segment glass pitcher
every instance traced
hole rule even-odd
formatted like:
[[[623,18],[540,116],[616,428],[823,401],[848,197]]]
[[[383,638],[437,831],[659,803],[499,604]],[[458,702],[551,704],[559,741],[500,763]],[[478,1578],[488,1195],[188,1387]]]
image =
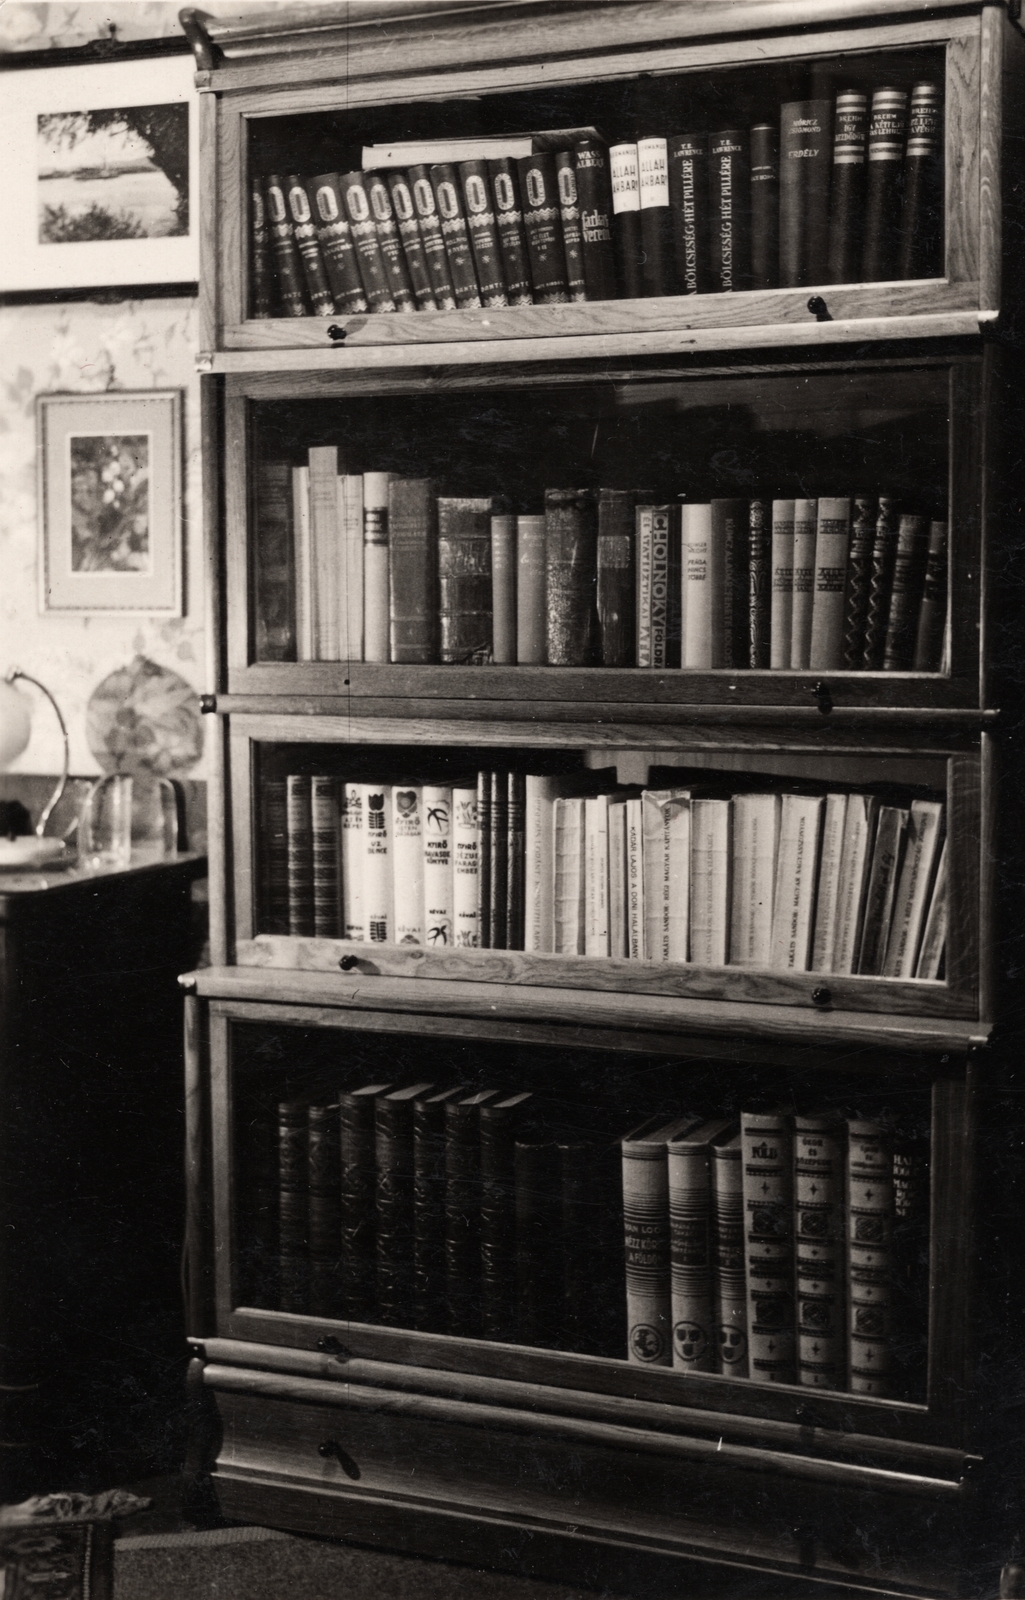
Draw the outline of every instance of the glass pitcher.
[[[128,774],[115,773],[106,775],[94,783],[83,801],[79,818],[79,865],[91,870],[126,868],[133,861],[152,861],[173,855],[183,847],[183,808],[184,792],[178,782],[144,773]]]

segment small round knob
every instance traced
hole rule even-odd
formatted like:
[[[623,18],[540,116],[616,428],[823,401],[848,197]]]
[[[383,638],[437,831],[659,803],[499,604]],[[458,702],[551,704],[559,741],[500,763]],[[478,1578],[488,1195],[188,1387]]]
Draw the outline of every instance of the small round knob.
[[[831,990],[823,986],[818,986],[812,992],[812,1001],[815,1006],[824,1008],[830,1006],[832,1002]]]
[[[354,970],[357,966],[357,957],[353,954],[346,954],[339,959],[338,965],[342,971],[347,972]]]

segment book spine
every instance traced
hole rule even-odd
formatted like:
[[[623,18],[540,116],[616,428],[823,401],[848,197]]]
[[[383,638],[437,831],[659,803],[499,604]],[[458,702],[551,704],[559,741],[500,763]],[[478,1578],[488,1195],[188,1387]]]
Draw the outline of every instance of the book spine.
[[[364,826],[363,897],[365,936],[368,942],[387,943],[394,938],[391,845],[389,822],[389,794],[387,786],[365,783],[360,786]]]
[[[707,292],[711,286],[710,259],[708,236],[708,143],[706,134],[682,134],[669,140],[667,150],[668,172],[676,284],[681,292],[687,294]]]
[[[627,1355],[630,1362],[651,1366],[672,1366],[669,1200],[666,1146],[625,1141],[623,1147],[622,1173],[627,1319]]]
[[[339,1095],[341,1266],[343,1312],[346,1317],[363,1320],[373,1316],[376,1308],[375,1278],[376,1274],[375,1138],[374,1095],[342,1091]]]
[[[855,90],[844,90],[837,95],[835,103],[827,278],[828,282],[837,284],[857,281],[860,275],[865,188],[868,118],[868,99],[865,93]]]
[[[431,165],[430,174],[447,254],[449,271],[457,308],[480,308],[482,304],[473,259],[473,254],[460,191],[458,170],[454,164],[442,163]]]
[[[527,244],[515,160],[504,157],[487,161],[487,165],[494,205],[495,223],[509,304],[514,306],[531,305],[533,297]]]
[[[569,296],[559,203],[559,194],[554,157],[549,154],[538,153],[518,159],[517,165],[535,304],[567,303]]]
[[[810,966],[813,971],[832,971],[839,921],[843,848],[847,815],[847,796],[842,794],[831,794],[826,797],[823,820],[818,883],[816,897],[812,953]]]
[[[898,1131],[893,1140],[893,1208],[891,1312],[894,1337],[892,1343],[894,1396],[921,1402],[925,1397],[925,1377],[928,1368],[929,1260],[929,1135],[918,1130]]]
[[[814,670],[842,669],[844,659],[845,595],[850,537],[850,499],[820,498],[818,504],[811,642],[809,665]]]
[[[749,579],[748,644],[748,667],[753,668],[767,668],[770,663],[772,536],[772,502],[765,499],[752,499],[749,509],[748,575]]]
[[[310,447],[308,454],[309,519],[311,590],[311,606],[313,629],[313,658],[321,660],[339,660],[339,579],[341,567],[338,510],[338,454],[336,446]]]
[[[442,496],[437,501],[437,542],[439,613],[439,658],[442,663],[483,663],[492,659],[492,580],[491,501],[486,499],[452,498]]]
[[[565,256],[568,297],[571,302],[582,302],[588,299],[584,270],[581,218],[573,152],[564,151],[555,153],[556,180],[559,198],[560,216]]]
[[[309,1308],[308,1114],[306,1102],[299,1100],[279,1103],[278,1110],[278,1257],[279,1311],[305,1314]]]
[[[312,883],[314,932],[317,937],[336,938],[341,936],[340,823],[337,781],[332,776],[314,775],[311,780]]]
[[[359,783],[345,782],[343,786],[341,815],[342,936],[348,940],[364,941],[367,937],[363,906],[363,869],[365,853],[362,788]]]
[[[750,287],[757,290],[777,287],[779,282],[779,172],[778,129],[771,123],[759,123],[750,129],[751,235],[751,274]]]
[[[391,935],[393,942],[404,945],[423,945],[425,941],[423,912],[424,908],[424,877],[423,799],[421,787],[395,785],[390,790],[391,813],[390,820],[393,891],[393,923]]]
[[[831,132],[832,106],[826,99],[785,103],[781,108],[780,151],[780,283],[785,287],[826,283],[829,241],[829,205],[832,146]]]
[[[873,93],[868,135],[867,189],[861,277],[866,282],[890,280],[895,276],[898,256],[901,195],[907,115],[907,92],[884,86]]]
[[[943,826],[944,805],[939,801],[915,800],[910,806],[905,849],[882,970],[883,976],[904,979],[913,978],[917,968],[919,948]]]
[[[773,500],[772,505],[771,544],[771,584],[770,665],[772,669],[789,670],[791,660],[794,581],[794,518],[795,502],[791,500]]]
[[[313,560],[312,545],[309,466],[297,466],[292,469],[293,525],[295,532],[295,572],[294,579],[296,626],[296,660],[301,661],[317,660],[316,621],[316,568]]]
[[[339,640],[340,656],[343,661],[361,661],[363,657],[364,584],[363,509],[363,478],[361,474],[346,474],[338,479],[339,513],[341,536],[341,566],[342,590],[339,609]]]
[[[837,923],[833,949],[832,971],[850,974],[857,970],[857,959],[861,941],[869,856],[877,806],[870,796],[851,794],[848,798],[838,896]]]
[[[872,562],[865,625],[864,648],[862,664],[864,670],[879,670],[882,666],[888,622],[900,521],[896,500],[888,496],[880,496],[872,552]]]
[[[726,965],[730,897],[729,888],[729,802],[725,800],[695,798],[691,809],[690,959],[695,965],[720,967]]]
[[[823,804],[822,797],[784,794],[782,798],[777,872],[774,895],[773,931],[770,965],[778,970],[807,971],[811,950],[811,927]]]
[[[259,178],[253,177],[250,183],[250,276],[249,315],[254,318],[269,318],[274,314],[274,283],[270,232],[263,188]]]
[[[673,583],[674,568],[678,566],[678,530],[673,530],[674,512],[671,506],[638,506],[636,513],[637,545],[637,666],[661,668],[679,665],[679,657],[673,660],[673,634],[679,630],[679,586]]]
[[[385,175],[394,216],[404,257],[409,281],[418,311],[436,310],[437,306],[415,205],[406,173],[399,169],[389,169]]]
[[[882,973],[909,811],[898,806],[882,806],[879,811],[864,909],[862,934],[857,970],[859,974],[878,975]]]
[[[364,642],[364,659],[370,662],[386,662],[390,659],[389,646],[389,473],[372,472],[363,474]]]
[[[555,786],[553,780],[545,776],[527,774],[525,785],[525,949],[536,952],[551,952],[554,947],[554,870],[553,837]]]
[[[779,1113],[741,1112],[746,1275],[748,1310],[749,1368],[751,1378],[764,1382],[794,1383],[796,1375],[794,1316],[793,1181],[793,1138],[785,1116]]]
[[[477,773],[476,808],[478,843],[478,921],[479,943],[481,948],[492,948],[492,930],[491,915],[492,905],[491,884],[492,862],[492,774],[489,770],[483,769]]]
[[[587,300],[604,300],[617,298],[617,289],[612,229],[612,198],[607,148],[596,140],[580,141],[575,150],[576,184],[579,198],[583,267]]]
[[[878,1123],[851,1119],[848,1123],[848,1227],[847,1236],[848,1274],[849,1388],[852,1393],[885,1398],[891,1395],[892,1353],[891,1325],[892,1295],[893,1152],[890,1132]]]
[[[644,295],[642,262],[643,250],[640,220],[639,171],[637,143],[620,143],[609,149],[609,164],[612,199],[612,236],[618,277],[623,298],[638,298]]]
[[[612,1218],[620,1235],[618,1194],[614,1192],[610,1176],[618,1189],[618,1173],[612,1172],[605,1153],[590,1142],[581,1140],[558,1145],[562,1214],[556,1219],[561,1245],[561,1296],[562,1348],[589,1354],[619,1355],[622,1349],[622,1330],[612,1333],[610,1325],[619,1322],[618,1314],[623,1272],[612,1266],[617,1247],[608,1224]]]
[[[714,1259],[715,1309],[717,1352],[716,1370],[735,1379],[749,1376],[748,1355],[744,1209],[742,1182],[741,1142],[738,1135],[724,1145],[714,1147],[712,1241]]]
[[[750,170],[747,133],[742,130],[727,130],[709,134],[709,200],[711,275],[713,292],[729,292],[748,289],[750,281]]]
[[[316,175],[307,180],[307,190],[316,225],[324,267],[336,306],[343,313],[360,313],[369,311],[369,302],[364,292],[351,227],[347,219],[338,173]]]
[[[315,315],[330,316],[335,314],[335,304],[328,281],[321,252],[316,225],[305,186],[298,175],[292,174],[286,178],[288,206],[293,228],[293,234],[300,257],[310,301]]]
[[[584,954],[603,958],[609,956],[609,809],[607,795],[586,798],[584,804]]]
[[[523,773],[509,772],[507,776],[507,883],[505,948],[512,950],[525,949],[525,779]]]
[[[452,831],[453,825],[452,791],[449,787],[424,784],[422,790],[423,838],[423,909],[424,941],[428,947],[439,949],[448,948],[454,944]]]
[[[549,665],[582,666],[593,664],[598,629],[597,608],[597,519],[594,498],[590,491],[547,489],[545,495],[546,654]]]
[[[277,1118],[262,1104],[253,1115],[243,1118],[237,1132],[239,1170],[237,1179],[246,1221],[238,1257],[241,1276],[241,1291],[247,1304],[268,1307],[278,1305],[278,1137]],[[335,1265],[337,1274],[338,1242],[336,1238]]]
[[[414,1326],[424,1331],[443,1332],[446,1324],[444,1287],[445,1277],[445,1101],[443,1097],[426,1095],[413,1100],[413,1290]]]
[[[629,799],[626,804],[626,878],[627,955],[633,959],[643,959],[644,953],[643,837],[643,813],[640,799]]]
[[[496,664],[514,664],[517,660],[517,627],[516,594],[517,585],[516,518],[511,513],[503,512],[490,517],[490,561],[492,600],[492,658]]]
[[[514,1149],[515,1260],[518,1343],[550,1347],[559,1344],[561,1333],[561,1310],[560,1167],[558,1146],[553,1143],[536,1143],[517,1140]]]
[[[490,840],[490,948],[507,949],[506,940],[509,881],[509,853],[508,772],[494,769],[491,773]]]
[[[947,522],[934,520],[931,525],[913,662],[913,671],[938,672],[941,666],[947,607]]]
[[[711,501],[712,533],[713,544],[722,546],[724,567],[723,611],[724,667],[746,667],[749,661],[748,630],[749,608],[748,534],[749,501],[737,499],[719,499]]]
[[[894,563],[890,605],[884,646],[882,666],[884,670],[906,671],[911,669],[914,657],[930,539],[930,523],[926,517],[904,514],[900,518]]]
[[[724,611],[725,569],[725,550],[723,541],[715,538],[711,505],[687,504],[681,511],[682,636],[682,666],[690,668],[720,668],[725,663]]]
[[[390,607],[390,657],[392,661],[423,664],[433,662],[437,654],[435,634],[437,611],[437,536],[434,485],[431,479],[403,479],[392,477],[388,490],[388,540]]]
[[[498,308],[509,304],[486,160],[470,160],[459,163],[458,167],[469,236],[481,300],[485,308]]]
[[[639,210],[643,256],[642,267],[642,288],[645,296],[665,296],[675,292],[674,258],[666,139],[661,137],[645,137],[637,141]]]
[[[286,197],[285,185],[279,175],[271,174],[265,179],[265,199],[282,311],[285,316],[301,317],[306,315],[302,267],[295,239]]]
[[[907,142],[904,162],[903,189],[897,276],[903,279],[942,276],[942,233],[943,211],[942,99],[939,86],[931,82],[920,82],[913,86],[910,99]]]
[[[493,1102],[480,1109],[480,1154],[481,1176],[480,1225],[481,1235],[481,1311],[482,1331],[484,1338],[512,1342],[517,1337],[516,1269],[515,1143],[519,1109]]]
[[[934,881],[928,914],[925,922],[915,975],[919,979],[934,981],[940,978],[945,952],[948,913],[947,874],[947,840],[941,848],[940,858]]]
[[[256,591],[256,651],[258,660],[296,660],[296,563],[292,469],[287,460],[269,459],[255,462],[254,534]]]
[[[729,959],[732,966],[766,966],[770,963],[776,861],[779,825],[779,798],[774,795],[741,795],[734,796],[732,804],[732,867]]]
[[[608,828],[609,846],[609,947],[611,956],[622,958],[629,956],[627,900],[627,864],[626,809],[625,801],[610,803]]]
[[[414,165],[407,171],[420,231],[431,285],[437,309],[442,310],[456,309],[456,300],[449,266],[444,234],[428,166]]]
[[[364,173],[364,183],[375,225],[387,282],[396,311],[409,314],[417,309],[388,187],[380,173]]]
[[[480,1213],[480,1126],[478,1105],[456,1101],[445,1104],[445,1245],[447,1322],[449,1334],[471,1336],[479,1335],[481,1294]]]
[[[350,224],[356,257],[364,292],[372,312],[394,312],[397,308],[390,287],[377,227],[361,172],[352,172],[340,176],[339,183],[348,220]]]
[[[828,1117],[796,1117],[794,1127],[794,1225],[795,1237],[798,1383],[811,1388],[844,1389],[846,1382],[845,1318],[843,1234],[844,1150],[840,1125]]]
[[[794,569],[791,637],[791,668],[800,670],[809,668],[814,601],[815,550],[816,546],[818,510],[817,499],[796,499],[795,504],[794,537]]]
[[[675,1368],[691,1372],[714,1372],[716,1355],[711,1250],[711,1183],[708,1145],[696,1144],[668,1145],[668,1197],[670,1230],[672,1363]]]
[[[554,846],[554,949],[557,954],[583,954],[584,870],[584,803],[583,799],[558,797],[555,802],[553,824]]]
[[[378,1319],[387,1326],[408,1326],[413,1299],[413,1156],[412,1100],[380,1095],[375,1102],[375,1205],[376,1284]]]
[[[261,836],[262,840],[259,927],[260,931],[272,934],[288,934],[289,928],[287,787],[287,780],[283,778],[264,778],[260,790]]]
[[[313,890],[313,852],[310,777],[302,774],[289,774],[287,779],[288,899],[288,933],[294,936],[311,936],[315,933]]]
[[[844,621],[844,665],[847,670],[860,670],[862,666],[877,512],[876,498],[869,496],[855,496],[852,500],[852,517]]]
[[[453,943],[456,948],[477,948],[481,945],[479,900],[480,842],[478,822],[477,791],[471,788],[455,787],[452,793],[452,879]]]
[[[636,632],[635,593],[636,585],[634,552],[636,491],[601,488],[598,503],[597,569],[597,601],[602,666],[633,666],[635,659],[635,636]]]
[[[543,664],[546,659],[546,637],[545,542],[546,520],[543,515],[521,515],[516,518],[516,659],[519,664]]]
[[[643,903],[644,911],[643,956],[650,961],[664,961],[668,959],[668,923],[667,908],[670,890],[667,813],[668,792],[645,790],[641,795],[642,816]]]

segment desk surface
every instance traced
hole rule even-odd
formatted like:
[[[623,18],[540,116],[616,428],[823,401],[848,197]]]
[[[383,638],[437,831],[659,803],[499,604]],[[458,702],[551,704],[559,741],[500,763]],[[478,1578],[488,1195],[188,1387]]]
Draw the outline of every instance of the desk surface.
[[[0,917],[8,908],[6,902],[11,899],[16,902],[25,896],[38,893],[76,890],[104,884],[109,880],[139,879],[148,875],[156,876],[172,871],[197,879],[206,875],[206,857],[200,853],[189,852],[168,856],[154,857],[143,854],[134,855],[129,867],[107,867],[89,871],[74,865],[42,871],[0,871]]]

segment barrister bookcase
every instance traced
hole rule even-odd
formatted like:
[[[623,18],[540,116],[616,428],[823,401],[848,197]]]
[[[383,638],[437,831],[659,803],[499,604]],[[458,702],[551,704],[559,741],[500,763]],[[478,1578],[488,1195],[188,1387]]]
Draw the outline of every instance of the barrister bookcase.
[[[207,708],[217,719],[211,967],[186,978],[189,1200],[187,1276],[198,1468],[225,1516],[654,1596],[703,1578],[741,1592],[990,1595],[1015,1592],[1023,1509],[1015,1443],[1023,1350],[1018,1249],[1022,1123],[1017,1068],[1020,507],[1014,482],[1021,397],[1016,299],[1023,39],[1013,5],[875,0],[658,0],[383,7],[371,1],[255,20],[183,13],[197,56],[202,142],[201,365],[216,674]],[[906,1381],[887,1397],[631,1363],[616,1317],[590,1342],[504,1340],[282,1306],[264,1275],[253,1130],[290,1096],[315,1100],[342,1073],[520,1087],[603,1108],[622,1134],[648,1114],[733,1115],[756,1097],[858,1117],[896,1111],[930,1144],[920,1328],[905,1354]],[[949,520],[947,631],[942,661],[923,671],[420,665],[304,659],[268,618],[296,577],[264,563],[259,485],[266,462],[301,466],[311,445],[340,444],[355,467],[458,482],[457,493],[536,497],[551,484],[653,474],[667,494],[830,493],[859,473]],[[944,227],[934,278],[500,309],[294,318],[252,315],[248,198],[253,173],[319,171],[366,142],[593,125],[618,138],[648,117],[702,116],[925,74],[943,86]],[[485,766],[543,772],[562,759],[639,784],[653,765],[782,782],[942,796],[951,876],[946,960],[938,978],[900,978],[358,941],[281,933],[269,911],[267,793],[290,772],[372,783],[443,782]],[[616,1217],[595,1272],[613,1306],[623,1287]]]

